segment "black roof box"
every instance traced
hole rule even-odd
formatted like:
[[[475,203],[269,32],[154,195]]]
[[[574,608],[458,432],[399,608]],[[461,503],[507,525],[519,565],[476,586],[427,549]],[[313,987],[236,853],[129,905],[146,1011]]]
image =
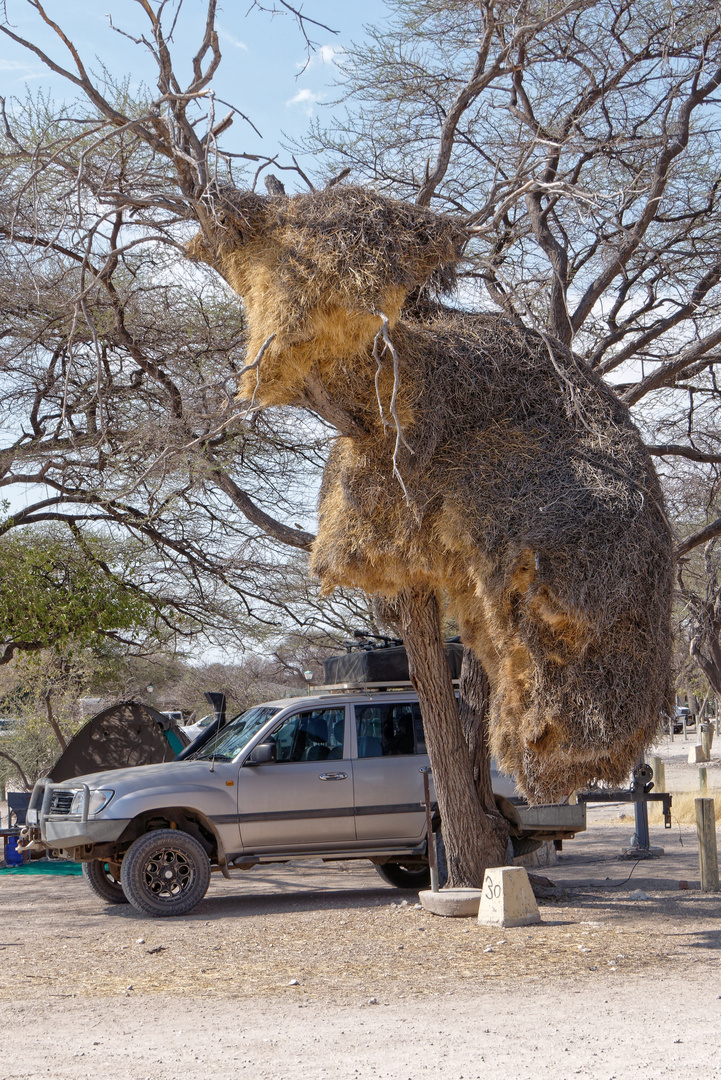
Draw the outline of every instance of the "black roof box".
[[[395,645],[388,647],[367,647],[355,648],[347,653],[329,658],[324,661],[324,686],[340,685],[362,686],[366,684],[393,684],[410,682],[407,656],[405,648],[401,645]],[[446,642],[446,655],[452,677],[455,681],[460,677],[463,649],[461,642]]]

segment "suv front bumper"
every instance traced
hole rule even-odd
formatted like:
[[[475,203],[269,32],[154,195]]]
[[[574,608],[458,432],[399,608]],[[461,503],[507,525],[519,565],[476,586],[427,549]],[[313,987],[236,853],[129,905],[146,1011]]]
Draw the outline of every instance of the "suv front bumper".
[[[88,818],[90,791],[86,784],[78,784],[76,789],[85,791],[82,814],[51,814],[50,807],[51,796],[55,790],[68,790],[67,784],[54,784],[46,778],[40,778],[34,787],[26,815],[26,826],[39,830],[41,841],[46,847],[66,849],[96,844],[111,843],[117,841],[132,819],[118,819],[101,816]]]

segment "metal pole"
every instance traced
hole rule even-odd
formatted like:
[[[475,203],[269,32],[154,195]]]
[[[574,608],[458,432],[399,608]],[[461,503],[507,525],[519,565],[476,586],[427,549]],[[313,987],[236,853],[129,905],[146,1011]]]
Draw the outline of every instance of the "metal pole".
[[[647,852],[650,848],[650,840],[647,804],[645,801],[638,801],[634,803],[635,817],[635,842],[634,847]]]
[[[424,767],[420,770],[423,774],[428,853],[430,870],[431,886],[431,892],[439,892],[435,835],[432,830],[432,816],[430,792],[430,782],[429,778],[431,773],[430,767]]]

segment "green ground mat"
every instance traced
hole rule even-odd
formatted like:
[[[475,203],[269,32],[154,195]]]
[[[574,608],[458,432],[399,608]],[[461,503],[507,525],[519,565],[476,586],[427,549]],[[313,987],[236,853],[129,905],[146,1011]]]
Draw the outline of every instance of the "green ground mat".
[[[20,874],[31,875],[42,874],[49,875],[77,876],[82,874],[82,869],[79,863],[67,861],[50,861],[46,862],[38,860],[21,866],[0,868],[0,874]]]

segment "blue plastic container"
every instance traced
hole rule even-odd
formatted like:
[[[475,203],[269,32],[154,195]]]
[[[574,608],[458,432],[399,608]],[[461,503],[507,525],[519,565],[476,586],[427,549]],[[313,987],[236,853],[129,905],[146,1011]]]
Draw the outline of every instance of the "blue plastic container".
[[[5,860],[7,866],[22,866],[24,861],[23,854],[17,850],[19,836],[9,836],[6,841],[5,852]]]

